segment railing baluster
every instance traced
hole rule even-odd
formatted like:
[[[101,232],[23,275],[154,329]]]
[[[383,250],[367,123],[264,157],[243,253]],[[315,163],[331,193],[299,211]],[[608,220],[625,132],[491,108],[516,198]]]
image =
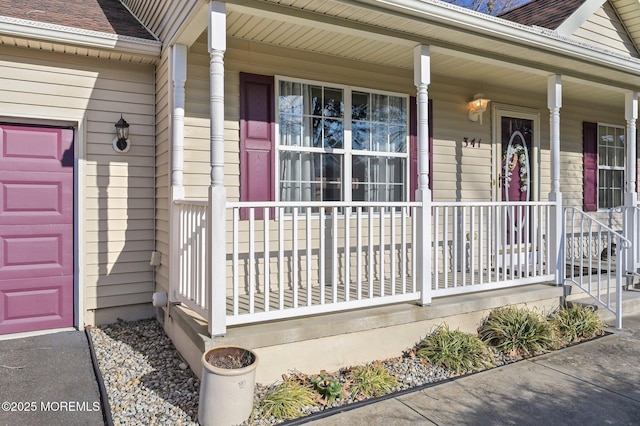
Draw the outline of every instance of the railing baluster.
[[[319,271],[320,293],[320,304],[324,306],[326,302],[325,298],[326,298],[325,290],[326,292],[325,269],[325,258],[326,254],[325,237],[324,233],[326,232],[325,221],[325,208],[321,207],[319,211],[319,235],[320,244],[319,255]]]
[[[255,313],[255,275],[256,273],[255,256],[255,208],[249,208],[249,257],[248,261],[249,263],[248,267],[249,271],[249,313]]]
[[[307,298],[307,306],[311,306],[313,301],[312,298],[312,270],[311,266],[312,262],[312,222],[311,209],[307,207],[306,212],[306,276]]]
[[[374,296],[374,246],[373,248],[374,242],[374,223],[374,212],[373,208],[369,207],[368,212],[368,219],[367,217],[368,225],[368,274],[369,294],[369,298],[373,298]]]
[[[378,225],[379,233],[379,269],[380,291],[380,297],[384,297],[385,293],[385,269],[384,265],[385,261],[384,250],[385,252],[384,246],[385,242],[384,233],[384,207],[379,208],[379,227]]]
[[[396,295],[396,290],[395,286],[397,269],[396,267],[395,252],[395,240],[396,228],[395,208],[390,206],[390,248],[389,252],[390,260],[390,273],[391,291],[391,295]]]
[[[351,253],[350,246],[351,248],[350,235],[350,216],[351,208],[345,206],[344,213],[344,275],[345,297],[345,301],[350,301],[350,280],[351,282],[350,273],[350,259]]]
[[[264,242],[263,240],[264,263],[264,311],[268,312],[270,308],[270,252],[269,211],[269,207],[263,207],[263,234]]]
[[[332,278],[332,302],[337,304],[338,300],[338,267],[338,237],[337,214],[337,209],[334,208],[331,213],[332,231]]]
[[[356,264],[357,284],[357,299],[360,300],[362,299],[362,240],[363,236],[362,225],[362,207],[358,206],[356,209],[356,221],[357,237],[356,253],[357,257],[356,260]]]
[[[298,307],[298,303],[299,289],[298,291],[299,281],[298,277],[299,271],[298,246],[299,237],[298,234],[298,214],[299,210],[298,207],[294,207],[292,213],[292,260],[293,268],[292,272],[293,280],[293,307],[296,308]]]
[[[401,279],[402,293],[405,294],[407,293],[407,237],[406,239],[407,231],[407,218],[408,212],[406,206],[401,208],[401,271]]]
[[[235,315],[239,315],[239,213],[240,209],[236,207],[233,211],[233,235],[232,239],[233,243],[232,260],[232,271],[233,275],[232,280],[233,314]]]
[[[278,216],[279,220],[278,227],[278,273],[279,309],[281,310],[285,309],[285,290],[284,269],[285,265],[284,248],[285,243],[284,232],[285,225],[284,217],[285,211],[284,207],[278,207]]]

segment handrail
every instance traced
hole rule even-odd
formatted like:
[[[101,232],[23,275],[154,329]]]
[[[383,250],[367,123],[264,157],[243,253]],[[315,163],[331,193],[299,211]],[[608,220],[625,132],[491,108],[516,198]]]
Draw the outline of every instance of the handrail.
[[[632,242],[628,239],[622,234],[614,230],[613,229],[582,210],[576,207],[568,206],[570,207],[564,207],[565,213],[565,218],[567,210],[573,210],[579,214],[586,217],[598,225],[602,227],[607,231],[615,235],[618,239],[623,241],[623,248],[626,249],[630,248],[632,246]]]
[[[588,221],[588,228],[597,227],[598,242],[594,257],[592,248],[593,232],[585,233],[588,239],[587,250],[581,245],[578,250],[578,257],[572,256],[570,265],[572,272],[568,277],[566,269],[567,265],[566,260],[562,269],[562,276],[575,285],[597,302],[616,316],[616,328],[622,329],[622,292],[623,270],[627,263],[623,261],[623,252],[633,246],[632,242],[620,233],[576,207],[565,207],[563,213],[564,239],[567,240],[567,229],[569,219],[574,225],[577,215],[582,227],[581,234],[585,235],[583,222]],[[611,254],[613,242],[615,239],[615,303],[612,299],[613,287],[611,283],[614,278],[611,268],[611,256],[607,256],[607,267],[603,270],[601,266],[602,258],[601,252],[602,244],[600,239],[603,234],[607,237],[608,245],[607,250]],[[564,243],[562,257],[566,259],[566,243]]]

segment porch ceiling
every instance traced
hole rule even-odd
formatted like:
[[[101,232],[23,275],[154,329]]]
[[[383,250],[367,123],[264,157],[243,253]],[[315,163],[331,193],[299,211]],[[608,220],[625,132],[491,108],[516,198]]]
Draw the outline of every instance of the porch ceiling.
[[[622,82],[611,80],[615,72],[565,58],[555,58],[555,62],[550,62],[549,54],[529,47],[507,43],[496,38],[483,37],[446,26],[425,24],[425,22],[381,13],[349,4],[330,1],[286,1],[287,6],[275,5],[270,2],[249,0],[239,0],[227,7],[227,33],[230,37],[386,66],[391,66],[411,70],[413,66],[413,46],[422,43],[431,45],[431,75],[470,81],[487,86],[499,86],[509,90],[532,93],[546,93],[546,76],[556,73],[563,74],[563,96],[583,102],[620,108],[624,101]],[[624,83],[630,84],[628,73]]]

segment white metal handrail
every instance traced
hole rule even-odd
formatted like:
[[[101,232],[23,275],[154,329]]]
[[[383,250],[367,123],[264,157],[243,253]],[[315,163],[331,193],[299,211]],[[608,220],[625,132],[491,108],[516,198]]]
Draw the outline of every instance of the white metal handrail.
[[[586,293],[601,306],[613,313],[616,317],[616,328],[622,328],[622,288],[626,273],[625,268],[626,261],[625,252],[632,247],[631,241],[621,234],[576,207],[564,207],[565,240],[564,245],[566,262],[563,266],[563,274],[568,282],[572,283]]]

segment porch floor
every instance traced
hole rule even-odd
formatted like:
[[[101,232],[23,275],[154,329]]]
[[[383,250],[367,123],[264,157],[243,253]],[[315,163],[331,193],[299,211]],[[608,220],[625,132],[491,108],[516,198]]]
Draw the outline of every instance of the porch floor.
[[[295,290],[293,286],[287,285],[282,290],[273,285],[268,295],[269,311],[280,310],[298,307],[340,303],[357,300],[381,298],[387,296],[406,296],[407,301],[412,298],[417,299],[419,294],[415,288],[413,277],[408,275],[404,278],[398,277],[392,282],[388,277],[381,287],[381,281],[377,278],[371,281],[363,279],[361,283],[353,281],[347,286],[341,281],[335,287],[330,284],[325,284],[324,289],[316,283],[309,287],[300,285]],[[500,269],[469,272],[457,271],[440,272],[432,275],[432,283],[437,281],[438,285],[432,290],[442,290],[463,287],[468,287],[501,279],[506,280],[518,278],[521,271],[517,270]],[[257,288],[251,296],[246,286],[237,296],[237,303],[238,309],[236,313],[240,315],[250,313],[253,303],[253,312],[264,312],[267,296],[261,288]],[[227,315],[234,315],[234,295],[229,295],[227,299]],[[527,274],[522,274],[523,278],[527,278]]]

